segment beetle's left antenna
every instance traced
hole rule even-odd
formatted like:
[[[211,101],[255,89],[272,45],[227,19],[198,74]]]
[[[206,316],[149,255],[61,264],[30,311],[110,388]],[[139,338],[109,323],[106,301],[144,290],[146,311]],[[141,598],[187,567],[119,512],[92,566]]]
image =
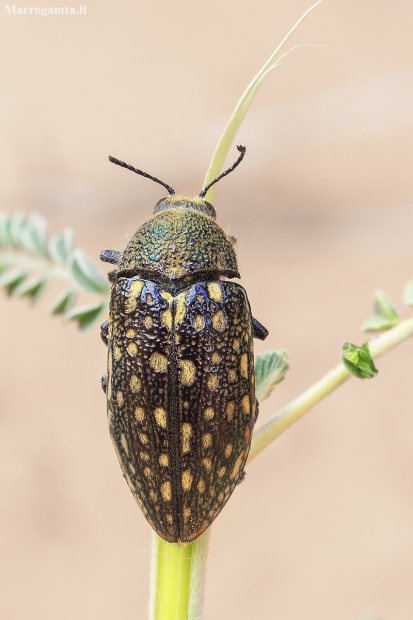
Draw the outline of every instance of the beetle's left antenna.
[[[150,175],[145,172],[135,168],[128,164],[109,155],[109,161],[115,164],[128,169],[146,178],[150,179],[159,184],[165,187],[168,191],[170,195],[175,195],[175,190],[171,187],[155,177]]]
[[[206,194],[210,187],[216,183],[222,178],[227,175],[235,169],[241,162],[244,157],[246,150],[246,146],[237,145],[237,150],[241,153],[237,160],[234,164],[215,179],[208,185],[204,188],[202,190],[199,195],[200,198],[204,198]]]

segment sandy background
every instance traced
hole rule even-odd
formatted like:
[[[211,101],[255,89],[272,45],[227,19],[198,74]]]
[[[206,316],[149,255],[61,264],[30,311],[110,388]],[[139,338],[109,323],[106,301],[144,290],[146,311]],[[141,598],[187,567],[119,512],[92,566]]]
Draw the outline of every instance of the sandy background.
[[[297,49],[264,85],[238,137],[249,149],[241,168],[221,183],[214,200],[221,225],[239,238],[239,267],[256,317],[270,329],[270,338],[256,349],[288,348],[292,367],[287,379],[261,408],[261,422],[337,364],[343,341],[363,342],[360,325],[370,315],[373,290],[383,288],[401,308],[402,286],[413,274],[413,172],[413,3],[409,0],[324,0],[291,42],[328,46]],[[1,210],[37,211],[47,218],[52,233],[73,225],[79,245],[97,260],[101,248],[122,248],[164,192],[158,186],[107,163],[109,153],[146,170],[185,193],[198,194],[213,150],[241,91],[309,3],[305,0],[244,0],[117,2],[87,0],[87,16],[48,17],[1,15],[0,186]],[[247,477],[213,527],[206,592],[205,620],[368,620],[410,620],[413,616],[413,423],[412,340],[377,362],[379,378],[364,382],[353,379],[278,440],[248,470]],[[105,350],[96,328],[85,335],[47,316],[50,294],[36,307],[0,296],[0,591],[0,620],[128,620],[146,618],[150,540],[150,530],[123,481],[108,435],[100,378],[105,369]],[[35,0],[18,6],[44,6]]]

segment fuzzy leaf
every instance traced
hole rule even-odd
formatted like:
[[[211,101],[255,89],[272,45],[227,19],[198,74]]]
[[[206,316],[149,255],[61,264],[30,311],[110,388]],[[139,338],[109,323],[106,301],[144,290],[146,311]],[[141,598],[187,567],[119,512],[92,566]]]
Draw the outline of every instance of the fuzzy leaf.
[[[85,253],[78,249],[75,249],[68,263],[71,273],[76,283],[82,288],[87,291],[104,293],[108,291],[109,287],[106,279]]]
[[[54,315],[67,313],[73,306],[76,298],[76,291],[70,289],[66,289],[54,300],[50,308],[50,313]]]
[[[256,393],[258,401],[262,401],[269,396],[277,383],[281,382],[284,378],[286,373],[289,369],[288,358],[288,353],[284,350],[267,351],[264,354],[256,356],[255,363]]]
[[[8,224],[8,228],[9,238],[12,244],[16,249],[20,249],[22,244],[21,241],[21,233],[26,225],[26,218],[24,214],[20,211],[16,211],[10,216]]]
[[[37,253],[47,258],[51,257],[50,256],[48,250],[47,227],[46,222],[44,218],[37,214],[31,214],[28,220],[28,224],[33,242],[35,246]]]
[[[8,295],[12,295],[16,288],[25,280],[28,275],[26,271],[22,271],[19,267],[10,271],[5,271],[0,277],[0,288],[5,288],[8,294]]]
[[[365,378],[372,378],[379,372],[375,367],[369,350],[367,342],[360,347],[348,342],[343,345],[342,355],[343,363],[349,372],[356,377],[364,379]]]
[[[22,297],[25,296],[29,296],[34,304],[37,301],[45,289],[50,279],[39,276],[34,276],[28,280],[21,283],[14,291],[14,295]]]
[[[66,229],[63,234],[59,235],[55,235],[50,238],[48,244],[48,248],[50,255],[55,261],[65,265],[68,259],[74,248],[74,238],[73,233],[70,229]]]
[[[374,308],[375,314],[365,322],[362,328],[363,331],[380,331],[392,328],[400,322],[400,318],[395,308],[392,303],[382,291],[379,290],[374,293]]]
[[[67,319],[77,321],[79,326],[81,330],[87,329],[97,322],[107,308],[107,303],[100,301],[102,302],[93,303],[77,307],[67,313],[66,316]]]
[[[404,300],[405,305],[409,306],[413,306],[413,280],[410,280],[406,285],[404,291],[403,302]]]

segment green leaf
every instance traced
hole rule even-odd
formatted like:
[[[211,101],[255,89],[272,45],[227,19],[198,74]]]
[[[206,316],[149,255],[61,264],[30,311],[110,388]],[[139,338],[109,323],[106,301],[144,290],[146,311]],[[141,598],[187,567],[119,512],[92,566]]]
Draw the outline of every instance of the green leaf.
[[[72,320],[77,321],[79,326],[82,331],[89,328],[98,321],[103,314],[107,309],[107,305],[104,301],[100,301],[100,302],[79,306],[68,312],[65,316],[68,320]]]
[[[90,292],[94,292],[107,293],[109,290],[109,285],[107,280],[85,253],[78,249],[75,249],[72,254],[68,262],[69,267],[74,281],[83,289]]]
[[[0,288],[5,288],[9,296],[11,296],[15,290],[26,278],[28,274],[26,271],[22,271],[19,267],[10,271],[5,271],[0,277]]]
[[[367,342],[360,347],[348,342],[343,345],[342,356],[343,363],[349,372],[356,377],[364,379],[365,378],[372,378],[379,372],[375,367],[369,350]]]
[[[9,217],[8,227],[8,231],[10,240],[13,245],[16,249],[20,249],[22,244],[21,241],[21,233],[26,225],[26,218],[24,214],[20,211],[16,211]]]
[[[62,292],[53,302],[50,308],[50,313],[54,315],[67,313],[73,306],[76,298],[76,292],[72,289],[67,289]]]
[[[377,290],[374,295],[374,308],[375,314],[365,322],[361,329],[364,331],[380,331],[392,328],[400,322],[400,318],[393,304],[385,294],[383,291]]]
[[[68,228],[60,235],[55,235],[50,238],[48,244],[48,249],[51,256],[55,261],[65,265],[74,248],[74,238],[72,230]]]
[[[9,218],[6,214],[2,213],[0,213],[0,248],[6,248],[10,245],[9,228]]]
[[[23,282],[14,289],[14,295],[20,297],[27,296],[31,298],[33,304],[37,301],[45,289],[50,279],[39,276],[34,276],[28,280]]]
[[[288,358],[288,353],[284,350],[276,350],[265,352],[264,354],[256,356],[255,361],[256,395],[259,402],[260,402],[269,396],[277,383],[281,382],[284,378],[286,373],[289,369]]]
[[[37,214],[31,214],[28,220],[28,224],[30,232],[30,235],[32,239],[37,252],[37,253],[46,258],[50,257],[48,250],[47,225],[44,218]]]
[[[405,305],[409,306],[413,306],[413,280],[410,280],[406,285],[404,291],[403,302],[404,300]]]

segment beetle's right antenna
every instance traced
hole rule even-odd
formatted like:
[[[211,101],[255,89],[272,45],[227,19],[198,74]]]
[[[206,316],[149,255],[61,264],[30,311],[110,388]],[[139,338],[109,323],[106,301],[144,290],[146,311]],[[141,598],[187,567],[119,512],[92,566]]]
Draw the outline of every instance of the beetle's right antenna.
[[[170,195],[175,195],[175,190],[155,177],[154,177],[145,172],[135,168],[128,164],[109,155],[109,161],[115,164],[128,169],[146,178],[148,178],[161,185],[165,187],[168,191]]]
[[[235,169],[241,162],[244,157],[246,150],[246,146],[237,145],[237,150],[241,153],[237,160],[230,168],[225,171],[204,188],[202,190],[199,195],[200,198],[204,198],[206,194],[210,187],[216,183],[222,178],[227,175]]]

